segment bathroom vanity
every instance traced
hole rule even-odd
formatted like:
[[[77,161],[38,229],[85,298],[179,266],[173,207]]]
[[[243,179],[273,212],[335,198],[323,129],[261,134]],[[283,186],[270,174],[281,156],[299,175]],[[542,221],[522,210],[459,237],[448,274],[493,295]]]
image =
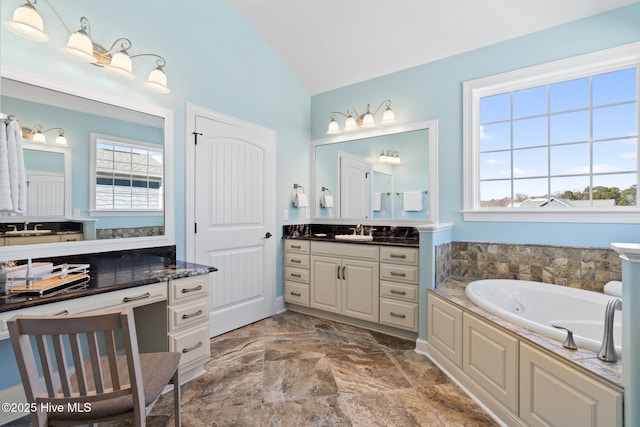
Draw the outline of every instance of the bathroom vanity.
[[[352,323],[415,339],[418,331],[418,299],[419,253],[417,237],[377,237],[371,241],[354,243],[334,239],[335,233],[318,233],[321,237],[310,235],[284,239],[284,299],[289,305],[289,309]]]
[[[181,382],[185,383],[204,373],[204,366],[210,357],[209,336],[209,273],[214,272],[216,268],[171,260],[167,263],[167,258],[125,253],[123,257],[111,258],[93,257],[89,271],[90,279],[86,286],[66,292],[62,289],[40,296],[34,294],[26,295],[2,296],[0,300],[0,344],[8,342],[7,320],[17,314],[34,315],[57,315],[62,316],[97,311],[117,310],[129,307],[133,308],[140,352],[175,351],[181,353],[180,368]],[[21,383],[16,379],[16,384],[0,390],[0,400],[4,402],[23,402],[24,396]],[[22,414],[0,414],[0,424],[9,421],[8,417]],[[2,369],[11,369],[6,365]]]

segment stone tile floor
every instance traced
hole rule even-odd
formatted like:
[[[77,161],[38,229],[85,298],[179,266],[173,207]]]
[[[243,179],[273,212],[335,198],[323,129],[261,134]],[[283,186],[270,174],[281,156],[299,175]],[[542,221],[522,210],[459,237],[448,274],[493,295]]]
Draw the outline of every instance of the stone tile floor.
[[[308,426],[399,427],[422,426],[491,426],[497,424],[425,357],[414,352],[414,342],[327,320],[292,312],[285,312],[211,339],[211,361],[206,365],[207,373],[183,386],[182,411],[183,426],[240,426],[244,427],[285,426],[299,427]],[[173,393],[168,393],[158,401],[148,420],[150,426],[173,425]],[[24,418],[9,425],[13,427],[29,425],[28,419]],[[109,426],[127,426],[131,423],[113,423]]]

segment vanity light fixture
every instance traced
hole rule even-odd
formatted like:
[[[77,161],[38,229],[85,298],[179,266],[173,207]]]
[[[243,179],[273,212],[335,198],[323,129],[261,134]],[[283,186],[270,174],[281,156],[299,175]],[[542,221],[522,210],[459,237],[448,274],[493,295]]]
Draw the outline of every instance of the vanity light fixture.
[[[48,132],[56,130],[58,131],[58,135],[55,140],[54,145],[59,146],[68,146],[66,138],[64,135],[64,129],[60,128],[52,128],[44,130],[41,124],[37,124],[32,128],[22,127],[22,135],[23,139],[31,139],[33,143],[46,144],[46,138],[44,134]]]
[[[388,100],[383,101],[373,113],[370,110],[370,104],[367,104],[366,111],[365,113],[361,115],[353,108],[348,108],[346,114],[341,112],[333,112],[329,115],[331,119],[326,134],[337,134],[341,133],[339,125],[335,119],[334,115],[337,114],[344,116],[346,118],[344,126],[344,131],[350,131],[358,129],[358,127],[365,128],[372,128],[376,126],[375,119],[375,115],[378,113],[382,106],[386,106],[382,116],[381,124],[385,125],[395,123],[395,113],[390,109],[391,101],[387,99]]]
[[[385,163],[398,164],[400,163],[400,159],[398,151],[392,151],[384,150],[380,155],[379,160],[380,162]]]
[[[89,20],[85,17],[80,18],[80,29],[73,33],[62,19],[49,0],[42,0],[49,6],[69,36],[67,45],[61,49],[64,54],[78,60],[102,67],[110,73],[122,78],[129,79],[135,79],[131,59],[144,56],[156,57],[155,67],[150,73],[145,83],[145,87],[157,93],[165,94],[170,92],[167,83],[167,79],[164,69],[166,61],[162,56],[152,53],[145,53],[132,55],[128,52],[132,45],[131,41],[127,38],[117,38],[108,50],[92,40]],[[43,20],[35,7],[39,0],[26,0],[25,4],[16,9],[11,20],[5,21],[5,26],[16,34],[35,41],[46,41],[50,38],[44,30]]]

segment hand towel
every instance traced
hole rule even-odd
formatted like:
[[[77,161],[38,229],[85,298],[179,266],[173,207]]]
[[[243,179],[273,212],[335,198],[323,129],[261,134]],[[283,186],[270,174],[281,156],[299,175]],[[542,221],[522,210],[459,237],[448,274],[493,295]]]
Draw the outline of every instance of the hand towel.
[[[330,195],[322,195],[321,202],[321,207],[326,208],[333,208],[334,206],[334,200],[332,196]]]
[[[609,281],[604,287],[604,294],[620,297],[622,297],[622,283],[619,281]]]
[[[375,192],[372,194],[371,201],[371,205],[372,211],[376,211],[377,212],[381,210],[381,193],[379,192]]]
[[[309,206],[308,201],[306,194],[302,193],[296,193],[296,195],[294,201],[294,205],[299,208],[303,207],[307,207]]]
[[[26,173],[25,169],[22,144],[22,136],[20,127],[16,119],[12,118],[8,120],[7,129],[9,175],[11,182],[11,195],[13,206],[13,211],[17,213],[22,213],[26,211],[27,193]]]
[[[422,198],[422,191],[408,191],[403,193],[403,211],[423,211]]]
[[[9,172],[8,147],[8,137],[7,120],[0,120],[0,211],[13,211],[13,204],[11,196],[11,188]]]

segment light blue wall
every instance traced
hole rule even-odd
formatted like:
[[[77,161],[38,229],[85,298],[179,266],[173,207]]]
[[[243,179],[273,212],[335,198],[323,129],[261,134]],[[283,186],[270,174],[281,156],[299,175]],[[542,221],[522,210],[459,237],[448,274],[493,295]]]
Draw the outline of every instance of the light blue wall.
[[[44,2],[39,2],[51,39],[48,43],[38,43],[23,39],[11,33],[2,24],[0,34],[1,62],[54,78],[96,88],[116,95],[162,106],[175,112],[175,213],[177,256],[183,260],[185,256],[185,144],[193,142],[185,139],[185,106],[187,102],[277,130],[275,207],[278,228],[272,232],[278,238],[277,295],[282,295],[282,249],[280,239],[283,223],[283,209],[289,209],[289,223],[305,222],[299,211],[291,208],[290,194],[293,182],[309,189],[309,133],[310,97],[240,11],[233,7],[225,0],[198,1],[190,0],[170,4],[149,0],[128,1],[114,0],[108,2],[93,0],[61,0],[53,2],[62,17],[73,30],[78,28],[80,15],[90,18],[93,40],[108,45],[118,37],[126,36],[133,41],[133,52],[157,52],[167,59],[166,71],[171,91],[167,96],[150,93],[142,85],[148,71],[142,72],[136,80],[129,81],[116,78],[97,68],[65,57],[59,49],[66,44],[66,37]],[[0,4],[0,17],[10,17],[14,9],[23,4],[22,0],[3,0]],[[0,341],[0,365],[6,368],[12,355],[6,352],[8,340]],[[19,383],[16,371],[14,377],[0,376],[0,389]],[[134,67],[141,68],[145,58],[134,61]]]
[[[423,65],[311,97],[311,140],[324,138],[330,111],[345,111],[349,106],[359,109],[369,103],[375,105],[385,99],[391,99],[396,118],[401,123],[409,123],[432,119],[439,119],[439,167],[440,223],[454,223],[452,234],[453,240],[570,245],[608,247],[613,242],[631,242],[640,240],[640,224],[615,225],[611,224],[565,224],[464,222],[461,213],[463,201],[462,139],[463,129],[462,83],[466,81],[633,42],[640,41],[640,3],[624,8],[431,63]]]
[[[74,31],[78,26],[80,16],[89,17],[93,37],[96,42],[110,45],[117,37],[129,37],[133,43],[132,53],[153,52],[163,55],[167,61],[166,68],[171,94],[157,95],[146,90],[142,85],[148,71],[142,71],[136,80],[129,81],[116,78],[95,67],[79,63],[62,55],[59,47],[66,45],[66,36],[44,3],[39,3],[51,40],[46,43],[38,43],[23,39],[10,32],[3,26],[0,34],[2,47],[2,64],[10,64],[33,72],[87,86],[145,102],[157,104],[174,111],[175,125],[175,194],[177,255],[185,259],[185,144],[193,142],[185,138],[185,103],[191,103],[276,130],[277,134],[277,182],[275,198],[277,229],[272,233],[280,238],[283,222],[283,209],[289,209],[289,223],[305,222],[303,210],[291,209],[290,195],[293,182],[309,189],[309,133],[310,97],[240,11],[224,0],[200,1],[188,0],[168,6],[151,0],[126,1],[114,0],[107,4],[94,0],[67,0],[53,2],[62,17]],[[3,0],[0,5],[0,16],[11,16],[15,8],[22,4],[21,0]],[[281,242],[278,246],[277,294],[282,295]],[[134,68],[145,68],[154,62],[144,62],[147,58],[134,59]]]

